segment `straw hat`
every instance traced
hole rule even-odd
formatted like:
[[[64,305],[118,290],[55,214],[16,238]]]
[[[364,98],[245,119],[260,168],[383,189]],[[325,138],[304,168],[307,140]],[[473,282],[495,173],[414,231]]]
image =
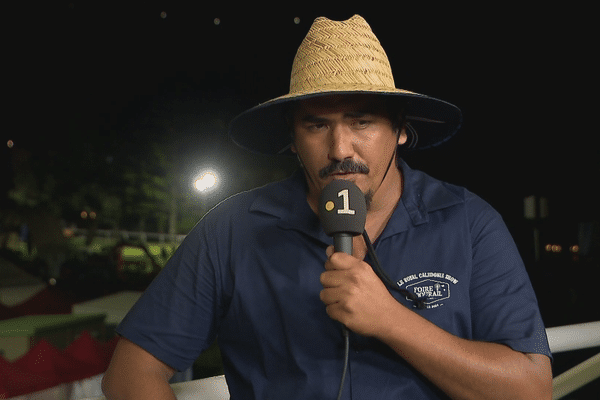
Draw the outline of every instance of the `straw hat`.
[[[234,142],[243,147],[256,152],[268,154],[276,154],[288,152],[291,139],[286,113],[291,102],[312,97],[334,94],[368,93],[399,98],[407,104],[407,120],[413,148],[424,149],[438,145],[449,139],[459,128],[462,118],[461,111],[455,106],[441,100],[405,90],[396,88],[389,60],[379,41],[366,21],[358,14],[346,21],[333,21],[323,17],[317,18],[297,51],[292,68],[289,94],[265,102],[237,116],[231,123],[229,133]]]

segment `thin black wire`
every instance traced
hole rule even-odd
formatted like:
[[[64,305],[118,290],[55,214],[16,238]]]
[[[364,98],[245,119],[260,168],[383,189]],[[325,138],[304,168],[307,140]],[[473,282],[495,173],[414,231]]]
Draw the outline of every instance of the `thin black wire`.
[[[337,400],[340,400],[341,398],[347,373],[349,356],[349,332],[347,328],[343,325],[342,331],[344,338],[344,343],[345,341],[344,348],[345,346],[344,355],[344,362],[340,384],[338,391]]]
[[[396,283],[391,280],[387,274],[381,267],[379,260],[371,242],[365,229],[362,235],[366,244],[369,256],[370,256],[373,265],[371,265],[374,271],[378,276],[384,283],[390,289],[397,291],[408,299],[416,303],[412,306],[418,309],[425,309],[425,304],[423,299],[421,299],[413,293],[399,287]]]
[[[408,299],[416,303],[412,306],[418,309],[424,309],[425,305],[424,300],[419,298],[413,293],[399,287],[395,284],[387,274],[381,267],[379,260],[368,235],[365,229],[362,234],[366,244],[368,253],[372,261],[372,267],[374,271],[386,286],[390,289],[397,291]],[[341,380],[338,391],[337,400],[341,399],[348,368],[349,356],[349,330],[343,325],[342,331],[344,338],[344,360]]]

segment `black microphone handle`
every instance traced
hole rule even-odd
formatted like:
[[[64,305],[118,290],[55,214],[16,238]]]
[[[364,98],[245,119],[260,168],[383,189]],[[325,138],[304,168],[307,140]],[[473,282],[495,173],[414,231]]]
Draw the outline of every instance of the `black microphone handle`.
[[[344,233],[340,232],[333,235],[334,243],[334,248],[336,252],[342,252],[347,254],[352,255],[353,243],[353,235],[348,233]]]

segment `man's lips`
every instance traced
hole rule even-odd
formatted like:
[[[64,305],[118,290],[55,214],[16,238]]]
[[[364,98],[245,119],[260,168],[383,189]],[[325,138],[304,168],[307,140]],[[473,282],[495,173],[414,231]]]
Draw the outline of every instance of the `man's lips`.
[[[364,175],[366,174],[355,172],[336,172],[338,173],[333,173],[328,176],[328,178],[335,179],[343,179],[348,178],[355,177],[359,175]]]

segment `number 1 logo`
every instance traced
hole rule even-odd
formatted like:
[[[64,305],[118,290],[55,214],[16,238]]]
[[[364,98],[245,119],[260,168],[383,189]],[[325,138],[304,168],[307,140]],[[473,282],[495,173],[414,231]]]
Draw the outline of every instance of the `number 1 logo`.
[[[338,197],[343,197],[343,207],[342,209],[338,209],[337,212],[339,214],[346,214],[353,215],[355,214],[355,210],[348,208],[350,207],[349,202],[349,193],[348,189],[344,189],[338,193]]]

